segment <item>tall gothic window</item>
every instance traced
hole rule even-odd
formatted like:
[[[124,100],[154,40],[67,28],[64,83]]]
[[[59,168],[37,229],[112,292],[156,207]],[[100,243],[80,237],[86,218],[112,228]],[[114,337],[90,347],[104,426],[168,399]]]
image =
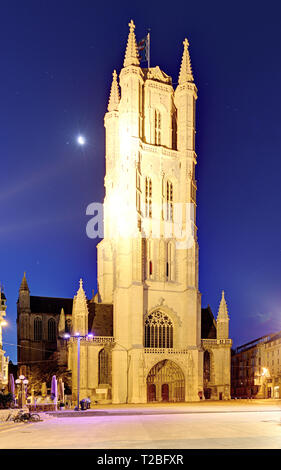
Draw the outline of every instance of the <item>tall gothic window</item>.
[[[103,348],[99,353],[99,384],[108,384],[109,382],[109,355],[107,350]]]
[[[173,184],[169,181],[167,181],[166,189],[166,193],[167,211],[167,220],[172,221],[173,219]]]
[[[173,323],[167,315],[160,311],[155,311],[146,317],[145,322],[145,348],[173,348]]]
[[[65,322],[65,332],[67,333],[71,333],[71,329],[72,325],[71,319],[68,318]]]
[[[151,218],[152,216],[152,182],[150,178],[148,177],[146,177],[145,184],[145,216]]]
[[[34,340],[37,341],[41,341],[42,339],[42,319],[38,317],[36,317],[34,321]]]
[[[210,355],[209,351],[205,350],[207,351],[204,351],[204,380],[206,381],[210,381],[211,373]]]
[[[55,342],[56,340],[56,321],[52,318],[48,320],[48,341],[51,342]]]
[[[152,278],[153,272],[153,244],[152,240],[147,240],[147,245],[146,243],[147,250],[146,254],[147,260],[147,278]]]
[[[155,145],[161,145],[161,115],[159,111],[157,110],[155,110]]]

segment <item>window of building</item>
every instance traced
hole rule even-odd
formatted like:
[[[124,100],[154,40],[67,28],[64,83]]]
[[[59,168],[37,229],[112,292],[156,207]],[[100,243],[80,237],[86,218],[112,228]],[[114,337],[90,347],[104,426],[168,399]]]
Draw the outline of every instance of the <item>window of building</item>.
[[[166,188],[166,195],[167,213],[167,220],[172,221],[173,219],[173,184],[169,181],[167,181]]]
[[[155,311],[146,317],[145,322],[145,347],[150,348],[173,348],[173,323],[167,315],[160,311]]]
[[[210,381],[210,355],[209,351],[204,351],[204,381]]]
[[[155,144],[157,145],[161,145],[161,115],[159,111],[157,110],[155,110]]]
[[[152,182],[150,178],[148,177],[146,177],[145,184],[145,216],[151,218],[152,216]]]
[[[55,342],[56,340],[56,321],[52,318],[48,320],[48,341],[51,342]]]
[[[67,333],[71,333],[72,324],[71,319],[67,319],[65,322],[65,332]]]
[[[109,377],[109,355],[108,351],[104,348],[99,352],[99,384],[107,384],[110,382]]]
[[[34,321],[34,340],[37,341],[41,341],[42,339],[42,319],[40,317],[36,317]]]

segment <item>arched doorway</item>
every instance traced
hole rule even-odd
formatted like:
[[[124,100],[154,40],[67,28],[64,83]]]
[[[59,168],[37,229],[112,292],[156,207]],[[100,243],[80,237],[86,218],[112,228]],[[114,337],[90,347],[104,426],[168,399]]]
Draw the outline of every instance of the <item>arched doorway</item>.
[[[147,389],[147,398],[148,402],[152,402],[156,401],[156,388],[155,384],[148,384]]]
[[[150,371],[147,377],[147,393],[148,401],[167,402],[183,402],[185,399],[185,382],[184,375],[179,366],[172,361],[168,360],[163,360],[155,365]]]

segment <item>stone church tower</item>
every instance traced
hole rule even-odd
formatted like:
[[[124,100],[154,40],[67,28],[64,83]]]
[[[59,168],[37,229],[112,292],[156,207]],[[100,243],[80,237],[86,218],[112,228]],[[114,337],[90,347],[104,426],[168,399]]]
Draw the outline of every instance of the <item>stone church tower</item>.
[[[232,341],[228,338],[229,316],[223,292],[216,322],[210,307],[202,308],[198,282],[198,248],[196,218],[196,187],[195,170],[197,158],[195,147],[195,114],[197,91],[192,71],[187,38],[183,43],[184,47],[177,88],[174,90],[171,77],[158,67],[141,68],[133,22],[131,21],[123,68],[118,76],[114,69],[107,112],[104,119],[106,135],[106,165],[104,211],[104,238],[98,245],[98,292],[88,301],[81,282],[73,303],[68,335],[63,334],[64,316],[61,312],[59,324],[60,342],[67,336],[68,368],[72,371],[72,395],[75,402],[78,397],[78,384],[81,399],[90,396],[92,401],[120,403],[173,402],[196,401],[203,399],[230,399],[230,353]]]
[[[147,401],[195,401],[201,399],[205,388],[212,390],[212,398],[230,399],[230,354],[231,342],[228,338],[228,314],[223,294],[217,321],[217,337],[202,340],[202,324],[201,296],[198,286],[198,249],[196,219],[196,189],[195,169],[197,158],[195,147],[195,115],[197,92],[192,71],[187,38],[183,42],[184,48],[177,87],[174,91],[171,78],[158,67],[141,68],[138,53],[133,23],[131,20],[128,40],[123,67],[118,78],[114,70],[107,114],[105,114],[106,144],[106,163],[104,213],[104,239],[98,244],[98,286],[100,303],[113,304],[112,403],[143,403]],[[204,373],[208,368],[212,368],[212,374]]]

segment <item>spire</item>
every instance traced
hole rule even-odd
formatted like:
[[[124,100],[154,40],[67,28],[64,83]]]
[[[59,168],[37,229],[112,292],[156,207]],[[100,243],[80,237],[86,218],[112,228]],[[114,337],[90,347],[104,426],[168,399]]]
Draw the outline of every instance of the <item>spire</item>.
[[[217,319],[221,320],[222,319],[228,319],[228,310],[225,298],[224,291],[222,291],[222,295],[219,308]]]
[[[74,298],[73,305],[72,317],[73,327],[74,334],[78,333],[82,336],[88,334],[88,311],[87,300],[85,292],[83,288],[83,282],[81,278],[79,284],[79,288],[77,294]]]
[[[130,65],[134,65],[139,66],[139,56],[137,46],[136,39],[134,31],[135,27],[133,20],[131,20],[129,24],[130,31],[129,33],[127,45],[124,62],[124,67],[126,67]]]
[[[60,313],[58,329],[59,333],[59,336],[63,336],[63,335],[65,332],[65,317],[64,310],[65,309],[61,308],[61,312]]]
[[[180,71],[178,83],[181,85],[187,82],[192,82],[194,81],[192,72],[191,63],[188,47],[189,45],[187,38],[183,41],[184,49],[183,54]]]
[[[30,292],[27,282],[26,276],[26,272],[24,272],[24,277],[23,275],[22,281],[20,287],[20,291],[26,291]]]
[[[116,111],[118,110],[118,106],[120,101],[119,88],[117,80],[117,75],[116,70],[114,70],[112,76],[113,74],[113,77],[110,94],[108,106],[108,111]]]

